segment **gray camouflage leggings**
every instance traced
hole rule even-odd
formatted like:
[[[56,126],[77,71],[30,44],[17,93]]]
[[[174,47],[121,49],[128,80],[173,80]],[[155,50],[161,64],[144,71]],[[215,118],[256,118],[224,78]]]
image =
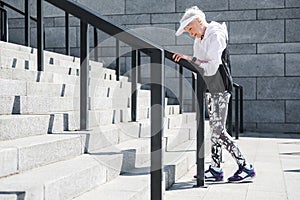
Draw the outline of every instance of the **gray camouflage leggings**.
[[[239,149],[237,145],[233,140],[231,136],[227,133],[226,128],[226,121],[229,101],[230,97],[230,93],[226,92],[222,93],[217,93],[213,94],[209,93],[206,93],[206,102],[209,115],[209,120],[211,131],[211,140],[212,144],[211,149],[211,167],[220,167],[222,147],[223,144],[227,150],[232,156],[236,161],[238,165],[245,165],[246,161]]]

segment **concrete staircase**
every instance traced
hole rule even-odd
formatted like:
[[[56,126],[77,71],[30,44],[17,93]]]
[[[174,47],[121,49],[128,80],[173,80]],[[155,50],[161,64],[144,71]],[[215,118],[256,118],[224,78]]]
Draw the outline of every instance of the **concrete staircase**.
[[[0,200],[48,200],[87,199],[119,199],[121,194],[123,199],[149,199],[150,123],[150,91],[139,89],[138,94],[137,122],[130,122],[130,84],[127,77],[121,77],[120,81],[116,81],[115,71],[103,67],[101,63],[90,61],[90,103],[89,107],[90,131],[79,131],[79,59],[55,53],[45,52],[45,70],[41,72],[36,72],[36,49],[4,42],[0,42]],[[166,189],[172,185],[174,181],[184,175],[195,162],[194,142],[196,130],[195,113],[179,114],[179,105],[165,105],[165,120],[163,144],[164,156],[164,184]]]

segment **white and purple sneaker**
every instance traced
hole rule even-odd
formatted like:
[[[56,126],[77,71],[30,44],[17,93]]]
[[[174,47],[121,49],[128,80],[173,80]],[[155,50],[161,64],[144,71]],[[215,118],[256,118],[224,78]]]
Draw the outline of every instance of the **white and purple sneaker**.
[[[223,181],[224,175],[223,170],[221,168],[217,170],[210,166],[209,165],[209,169],[205,171],[205,181]],[[195,175],[194,178],[197,178],[197,175]]]
[[[240,166],[238,170],[234,173],[234,175],[228,178],[228,182],[238,182],[236,183],[241,182],[248,181],[252,179],[256,176],[256,174],[254,170],[254,167],[250,164],[251,165],[247,168],[246,166]]]

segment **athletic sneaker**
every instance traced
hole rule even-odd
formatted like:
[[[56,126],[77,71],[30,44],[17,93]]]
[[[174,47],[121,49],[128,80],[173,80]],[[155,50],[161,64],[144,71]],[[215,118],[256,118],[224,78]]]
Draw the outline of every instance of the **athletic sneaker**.
[[[209,169],[205,171],[205,180],[216,181],[223,181],[224,174],[222,169],[218,170],[213,169],[210,165],[209,168]],[[197,178],[197,175],[195,175],[194,178]]]
[[[228,178],[228,182],[239,182],[248,181],[255,177],[256,173],[255,174],[254,168],[251,164],[248,170],[245,166],[240,166],[238,170],[237,170],[233,176]]]

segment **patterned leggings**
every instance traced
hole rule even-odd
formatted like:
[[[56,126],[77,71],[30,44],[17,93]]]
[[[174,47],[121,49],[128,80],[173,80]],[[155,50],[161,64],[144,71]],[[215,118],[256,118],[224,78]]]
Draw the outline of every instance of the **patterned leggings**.
[[[245,165],[246,161],[239,149],[237,145],[233,140],[231,136],[227,133],[226,128],[226,121],[229,101],[230,97],[230,93],[226,92],[222,93],[217,93],[213,94],[209,93],[206,93],[206,102],[209,115],[209,119],[211,131],[211,140],[212,144],[211,149],[211,167],[220,167],[222,147],[223,144],[227,150],[232,156],[236,161],[238,165]]]

